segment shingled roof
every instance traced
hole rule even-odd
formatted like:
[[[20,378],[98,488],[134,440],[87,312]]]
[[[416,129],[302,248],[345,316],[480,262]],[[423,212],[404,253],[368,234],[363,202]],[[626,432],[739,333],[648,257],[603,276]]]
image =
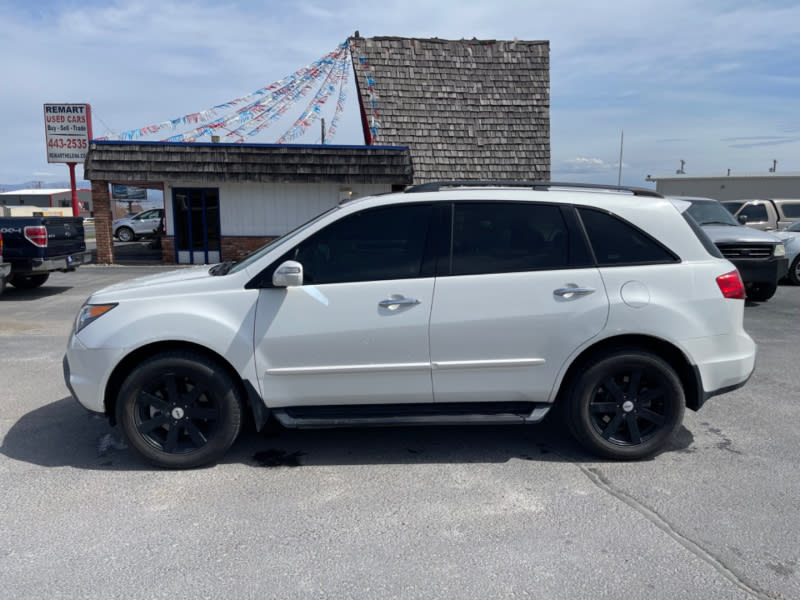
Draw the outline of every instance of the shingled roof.
[[[409,184],[412,178],[409,150],[403,147],[371,146],[350,146],[282,144],[242,144],[106,141],[91,140],[84,168],[85,179],[144,184],[171,181],[190,181],[214,183],[227,182],[247,182],[310,183],[329,182],[351,184],[362,183]]]
[[[452,40],[387,37],[361,38],[357,33],[349,39],[361,102],[367,143],[408,146],[412,157],[415,184],[445,179],[550,180],[549,65],[549,41]]]

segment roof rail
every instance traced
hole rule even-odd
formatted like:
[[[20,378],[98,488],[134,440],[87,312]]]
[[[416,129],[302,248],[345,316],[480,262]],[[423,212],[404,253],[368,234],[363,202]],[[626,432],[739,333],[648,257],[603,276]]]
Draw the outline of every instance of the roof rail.
[[[661,194],[651,189],[623,186],[582,183],[572,183],[545,181],[474,181],[464,180],[462,181],[445,181],[425,183],[411,186],[405,189],[405,193],[431,192],[460,187],[503,187],[526,188],[546,191],[552,188],[566,188],[616,191],[627,192],[636,196],[663,198]]]

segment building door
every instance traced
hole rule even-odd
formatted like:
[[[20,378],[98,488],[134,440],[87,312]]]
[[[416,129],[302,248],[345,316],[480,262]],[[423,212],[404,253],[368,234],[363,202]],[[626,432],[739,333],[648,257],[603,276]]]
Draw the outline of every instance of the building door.
[[[219,193],[217,188],[181,188],[173,190],[173,213],[175,221],[174,227],[176,262],[183,264],[213,264],[221,261],[220,240]]]

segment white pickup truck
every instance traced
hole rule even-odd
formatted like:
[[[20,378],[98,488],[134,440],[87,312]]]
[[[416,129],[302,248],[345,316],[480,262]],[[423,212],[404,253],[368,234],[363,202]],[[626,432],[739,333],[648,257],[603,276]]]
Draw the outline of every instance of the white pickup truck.
[[[749,199],[722,201],[723,206],[741,223],[750,227],[766,231],[773,231],[782,229],[794,222],[800,220],[800,198],[796,199]]]

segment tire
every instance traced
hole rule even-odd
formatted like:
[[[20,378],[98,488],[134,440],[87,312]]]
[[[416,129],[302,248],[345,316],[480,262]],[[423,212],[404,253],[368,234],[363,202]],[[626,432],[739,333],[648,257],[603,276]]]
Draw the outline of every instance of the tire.
[[[218,461],[234,443],[241,429],[242,419],[242,403],[234,381],[219,364],[199,354],[188,352],[169,352],[155,355],[138,365],[128,376],[121,387],[116,406],[117,421],[128,444],[149,463],[159,467],[182,469],[196,467]]]
[[[614,460],[637,460],[653,456],[671,439],[683,420],[685,400],[682,384],[674,370],[661,357],[638,350],[623,350],[597,357],[583,368],[567,394],[565,412],[568,427],[577,441],[594,454]]]
[[[43,285],[48,279],[50,275],[49,273],[38,273],[34,274],[13,274],[9,277],[8,282],[18,289],[34,289]]]
[[[766,301],[773,297],[777,289],[777,284],[763,283],[753,283],[746,293],[748,298],[753,301]]]
[[[135,240],[135,235],[132,229],[128,227],[121,227],[116,231],[116,235],[121,242],[130,242]]]
[[[787,276],[790,282],[794,285],[800,285],[800,255],[798,255],[793,261],[788,271]]]

